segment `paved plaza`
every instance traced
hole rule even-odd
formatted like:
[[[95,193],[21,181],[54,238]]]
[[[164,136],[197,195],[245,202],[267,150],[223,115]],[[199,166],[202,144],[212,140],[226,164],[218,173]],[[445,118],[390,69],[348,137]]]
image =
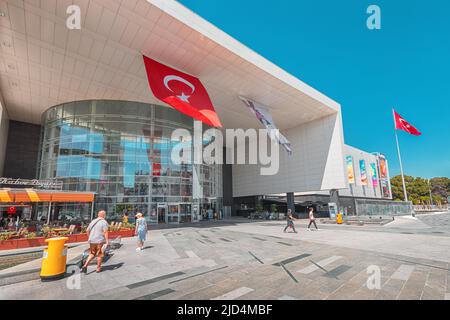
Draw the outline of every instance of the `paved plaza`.
[[[385,225],[339,225],[319,224],[320,231],[306,231],[306,221],[298,221],[296,225],[299,233],[283,233],[284,221],[225,221],[192,227],[151,230],[145,250],[136,253],[134,239],[123,239],[122,245],[105,264],[103,273],[95,273],[95,266],[91,266],[87,275],[78,275],[51,282],[42,283],[38,278],[39,260],[0,271],[0,299],[233,299],[446,299],[450,299],[450,213],[420,216],[416,218],[403,217]],[[78,255],[85,249],[87,245],[80,245],[69,250],[69,260],[74,263]],[[368,279],[374,275],[373,270],[379,270],[379,288],[368,285]],[[17,280],[8,284],[9,277]]]

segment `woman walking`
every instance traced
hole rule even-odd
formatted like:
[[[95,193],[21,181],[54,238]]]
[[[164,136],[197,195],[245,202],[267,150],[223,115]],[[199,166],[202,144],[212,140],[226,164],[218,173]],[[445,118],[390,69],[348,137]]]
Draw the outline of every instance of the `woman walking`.
[[[137,237],[138,243],[137,241],[137,246],[136,250],[137,252],[143,250],[144,244],[145,239],[146,241],[147,227],[147,223],[142,213],[137,213],[136,217],[136,221],[135,234]]]
[[[309,209],[309,224],[307,230],[310,231],[311,224],[315,224],[314,225],[317,231],[318,230],[319,230],[316,224],[314,215],[314,211],[312,207],[310,208]]]
[[[285,227],[283,232],[287,232],[285,231],[289,228],[292,228],[295,234],[296,233],[298,232],[295,230],[294,221],[295,219],[292,214],[292,210],[290,209],[288,209],[287,216],[287,223],[286,227]]]

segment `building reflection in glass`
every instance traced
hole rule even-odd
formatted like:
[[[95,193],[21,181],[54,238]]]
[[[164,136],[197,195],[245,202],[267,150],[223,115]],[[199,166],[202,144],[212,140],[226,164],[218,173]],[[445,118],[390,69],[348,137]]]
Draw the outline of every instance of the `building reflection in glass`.
[[[95,210],[106,209],[109,219],[120,220],[124,214],[128,214],[132,222],[135,212],[141,211],[151,223],[173,223],[198,221],[200,213],[210,209],[217,213],[221,208],[222,186],[220,165],[177,165],[172,162],[170,156],[172,148],[181,141],[171,141],[172,130],[183,128],[192,132],[194,120],[168,107],[123,101],[96,101],[74,102],[52,107],[44,113],[39,172],[39,179],[57,179],[63,182],[63,190],[96,192]],[[75,220],[88,218],[89,214],[82,209],[68,205],[60,205],[60,210]]]

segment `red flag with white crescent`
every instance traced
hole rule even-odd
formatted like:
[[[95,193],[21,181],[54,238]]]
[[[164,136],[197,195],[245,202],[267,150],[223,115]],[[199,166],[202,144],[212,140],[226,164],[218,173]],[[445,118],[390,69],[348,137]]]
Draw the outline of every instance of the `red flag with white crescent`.
[[[148,79],[151,90],[156,98],[168,104],[179,111],[193,118],[213,127],[222,127],[222,125],[209,96],[206,90],[198,78],[182,72],[167,66],[145,56],[143,56]]]
[[[413,126],[402,117],[394,110],[395,129],[403,130],[413,135],[420,136],[421,134],[421,132],[420,132]]]

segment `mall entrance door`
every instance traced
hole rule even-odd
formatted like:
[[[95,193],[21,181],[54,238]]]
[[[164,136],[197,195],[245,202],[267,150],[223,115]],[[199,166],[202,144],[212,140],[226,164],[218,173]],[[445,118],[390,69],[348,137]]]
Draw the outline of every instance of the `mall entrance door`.
[[[175,224],[179,223],[180,219],[180,205],[177,203],[169,203],[168,206],[168,223]]]
[[[157,204],[157,218],[158,224],[163,224],[168,223],[167,204]]]
[[[187,223],[193,222],[197,221],[193,218],[192,205],[191,203],[158,203],[156,207],[157,217],[158,224],[168,223],[170,224]]]

